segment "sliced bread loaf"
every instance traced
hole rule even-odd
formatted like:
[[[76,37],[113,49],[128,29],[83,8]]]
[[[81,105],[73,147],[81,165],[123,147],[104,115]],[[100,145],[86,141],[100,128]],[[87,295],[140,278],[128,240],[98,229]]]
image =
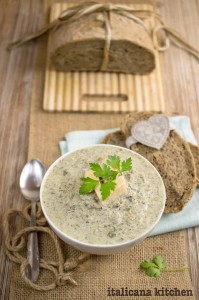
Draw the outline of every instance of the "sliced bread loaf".
[[[131,149],[147,158],[158,170],[162,177],[165,185],[167,197],[164,213],[175,213],[181,210],[191,198],[196,185],[196,171],[194,159],[188,143],[183,139],[179,135],[175,130],[172,130],[164,146],[159,150],[137,143],[131,146]],[[118,132],[110,134],[104,139],[105,143],[117,144],[119,141],[119,145],[125,146],[125,140],[130,134],[131,127],[139,121],[148,119],[154,113],[136,113],[136,112],[128,115],[122,123],[121,126],[122,132]],[[197,155],[198,147],[191,147],[194,148],[195,158]]]
[[[102,13],[93,13],[89,15],[84,16],[73,22],[61,25],[50,33],[49,48],[51,66],[58,71],[66,72],[71,71],[100,71],[103,62],[105,38],[105,27]],[[151,72],[155,66],[155,60],[152,41],[149,35],[143,27],[132,20],[121,15],[111,12],[110,14],[111,36],[111,44],[109,52],[109,61],[106,71],[113,72],[119,72],[145,74]]]

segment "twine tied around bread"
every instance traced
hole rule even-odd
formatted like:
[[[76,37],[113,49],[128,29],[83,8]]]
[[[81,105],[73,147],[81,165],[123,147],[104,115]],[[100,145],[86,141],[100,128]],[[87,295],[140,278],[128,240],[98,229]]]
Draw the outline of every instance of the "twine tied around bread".
[[[108,3],[106,4],[102,4],[94,2],[87,2],[67,9],[62,12],[57,19],[47,25],[35,33],[14,42],[10,44],[6,49],[10,50],[20,46],[29,41],[37,38],[42,35],[51,30],[55,30],[61,25],[74,22],[80,18],[84,16],[89,15],[93,13],[102,13],[104,19],[105,37],[104,50],[103,61],[101,67],[101,71],[106,71],[108,65],[109,59],[109,52],[111,44],[111,27],[110,12],[118,14],[122,16],[130,19],[141,26],[147,33],[151,38],[155,49],[159,51],[166,51],[170,46],[170,39],[177,46],[184,50],[193,55],[199,60],[199,50],[194,47],[187,42],[178,32],[166,25],[162,17],[158,14],[152,11],[148,10],[136,10],[124,5],[112,4]],[[150,17],[154,17],[157,23],[154,27],[151,32],[147,29],[144,20]],[[161,45],[159,39],[159,34],[164,31],[164,35],[161,35]]]
[[[37,204],[37,208],[36,221],[37,226],[32,227],[28,227],[21,229],[16,233],[12,236],[11,222],[13,221],[13,217],[20,216],[24,220],[30,221],[30,217],[31,205],[26,206],[23,210],[10,209],[4,216],[3,224],[5,239],[5,249],[7,257],[13,262],[20,264],[20,269],[21,275],[25,282],[32,288],[39,291],[48,291],[54,289],[58,286],[62,286],[68,283],[75,285],[77,285],[77,283],[72,276],[75,269],[82,263],[90,257],[90,254],[86,253],[82,253],[78,258],[68,258],[65,262],[61,246],[60,241],[53,231],[47,226],[47,222],[42,213],[40,204]],[[26,236],[33,231],[41,232],[49,235],[54,243],[58,258],[58,261],[48,261],[42,258],[40,260],[40,268],[46,269],[53,273],[55,278],[54,282],[48,285],[43,286],[33,282],[27,277],[26,272],[28,267],[28,263],[27,258],[22,256],[20,253],[22,251],[26,248],[27,242]]]

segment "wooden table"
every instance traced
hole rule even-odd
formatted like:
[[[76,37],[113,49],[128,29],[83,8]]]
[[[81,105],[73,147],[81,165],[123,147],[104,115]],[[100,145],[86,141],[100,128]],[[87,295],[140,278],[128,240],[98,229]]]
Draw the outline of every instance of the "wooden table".
[[[21,170],[27,159],[29,120],[29,114],[33,73],[35,59],[36,45],[35,41],[12,52],[8,52],[4,49],[9,42],[26,34],[35,31],[47,22],[49,7],[56,0],[0,0],[0,113],[0,153],[1,157],[0,162],[0,207],[1,219],[4,212],[11,207],[20,208],[22,204],[18,183]],[[176,112],[190,116],[195,135],[199,142],[199,62],[188,54],[174,47],[161,55],[161,61],[164,71],[163,75],[166,104],[166,108],[168,113]],[[176,29],[187,38],[188,41],[199,48],[199,0],[157,0],[156,2],[158,11],[163,15],[169,25]],[[199,300],[199,227],[187,230],[188,255],[191,268],[191,276],[196,296]],[[10,265],[7,259],[5,259],[3,240],[0,239],[1,246],[0,255],[0,293],[1,299],[8,299],[9,289]],[[0,238],[2,235],[2,226],[0,226]]]

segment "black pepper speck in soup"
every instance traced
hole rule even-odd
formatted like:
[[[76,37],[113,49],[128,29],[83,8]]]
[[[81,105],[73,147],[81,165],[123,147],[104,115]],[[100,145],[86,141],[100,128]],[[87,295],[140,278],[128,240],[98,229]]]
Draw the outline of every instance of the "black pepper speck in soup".
[[[164,208],[165,194],[164,187],[160,177],[156,170],[152,167],[150,163],[137,154],[124,149],[102,146],[78,150],[62,158],[53,168],[47,177],[44,185],[42,194],[43,204],[46,213],[56,227],[69,236],[80,241],[92,244],[112,244],[121,243],[139,237],[151,228]],[[82,183],[80,179],[89,168],[89,163],[92,162],[104,163],[109,155],[118,155],[123,161],[132,156],[132,170],[127,172],[123,173],[127,184],[127,192],[114,200],[106,200],[101,204],[95,193],[84,195],[79,195],[79,188]]]

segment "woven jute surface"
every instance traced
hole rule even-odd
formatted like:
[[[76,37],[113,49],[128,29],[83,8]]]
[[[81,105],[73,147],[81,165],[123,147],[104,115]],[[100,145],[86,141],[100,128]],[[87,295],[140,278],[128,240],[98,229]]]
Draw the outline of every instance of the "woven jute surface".
[[[152,259],[156,254],[160,254],[165,260],[169,269],[186,267],[188,264],[186,250],[186,238],[185,231],[184,231],[148,238],[139,245],[135,246],[125,252],[109,256],[93,256],[74,271],[73,278],[78,282],[78,286],[66,285],[47,292],[36,291],[28,287],[21,277],[18,265],[13,264],[10,285],[10,300],[19,300],[48,299],[52,300],[65,299],[73,300],[124,299],[187,299],[194,299],[194,296],[166,296],[166,289],[173,290],[176,294],[185,292],[189,294],[193,294],[192,286],[188,270],[181,272],[163,272],[160,278],[151,278],[146,276],[145,272],[139,269],[140,262],[147,258]],[[30,127],[29,144],[29,158],[39,158],[47,167],[59,156],[58,141],[63,138],[64,134],[69,131],[83,129],[101,129],[105,128],[118,127],[123,117],[122,115],[107,114],[109,115],[93,114],[51,113],[42,112],[43,83],[44,77],[43,68],[45,60],[45,37],[38,47],[33,86]],[[39,239],[40,255],[46,259],[52,260],[56,260],[56,252],[52,241],[46,234],[40,234]],[[73,257],[77,258],[80,254],[80,252],[62,242],[62,247],[65,258]],[[53,275],[47,271],[41,270],[39,283],[47,285],[54,280]],[[134,293],[134,296],[120,296],[122,293],[122,288],[130,294]],[[136,290],[138,294],[151,294],[151,296],[136,296]],[[115,293],[119,294],[117,295],[109,296]]]

